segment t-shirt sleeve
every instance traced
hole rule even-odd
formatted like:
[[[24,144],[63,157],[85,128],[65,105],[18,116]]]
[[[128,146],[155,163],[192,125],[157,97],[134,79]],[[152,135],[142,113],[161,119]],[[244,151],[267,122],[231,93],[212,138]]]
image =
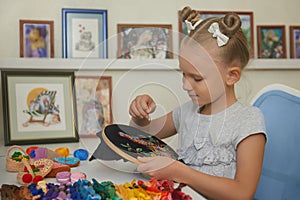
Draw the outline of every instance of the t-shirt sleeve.
[[[180,107],[178,107],[174,109],[172,113],[173,121],[175,127],[177,131],[179,130],[179,126],[180,122],[179,123],[180,118],[180,114],[181,110]]]
[[[244,112],[247,112],[245,113],[241,113],[240,119],[244,119],[240,121],[244,122],[242,123],[240,123],[240,127],[238,130],[237,136],[234,142],[235,149],[236,149],[239,143],[246,138],[251,135],[257,134],[260,133],[264,134],[267,140],[266,126],[265,128],[265,121],[264,117],[262,113],[259,109],[255,107],[250,107],[252,108]]]

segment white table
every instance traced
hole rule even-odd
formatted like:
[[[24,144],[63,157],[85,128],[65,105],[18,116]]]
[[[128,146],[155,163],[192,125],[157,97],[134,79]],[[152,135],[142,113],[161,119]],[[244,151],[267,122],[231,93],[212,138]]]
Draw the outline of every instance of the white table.
[[[138,180],[147,180],[147,178],[139,173],[135,173],[128,169],[132,169],[132,164],[124,164],[124,167],[120,164],[116,166],[109,166],[112,164],[108,162],[103,163],[102,161],[96,160],[90,161],[81,161],[79,167],[71,168],[71,172],[75,172],[77,171],[86,173],[88,181],[94,178],[99,182],[106,181],[111,181],[117,184],[123,184],[127,182],[131,182],[133,179]],[[97,138],[81,138],[79,143],[63,143],[40,145],[35,145],[41,147],[46,147],[52,150],[61,147],[69,147],[71,155],[76,149],[83,148],[89,151],[90,156],[99,144],[100,140]],[[4,184],[13,184],[18,185],[17,178],[17,173],[7,172],[6,169],[6,152],[9,147],[5,147],[1,146],[0,149],[0,185]],[[206,199],[188,187],[184,187],[183,190],[185,193],[190,195],[193,199],[197,200]],[[45,180],[51,182],[56,182],[56,180],[48,178]],[[26,146],[22,146],[24,150],[30,146],[34,145],[28,145]],[[117,171],[116,167],[119,169]],[[124,170],[123,171],[119,170],[120,169]]]

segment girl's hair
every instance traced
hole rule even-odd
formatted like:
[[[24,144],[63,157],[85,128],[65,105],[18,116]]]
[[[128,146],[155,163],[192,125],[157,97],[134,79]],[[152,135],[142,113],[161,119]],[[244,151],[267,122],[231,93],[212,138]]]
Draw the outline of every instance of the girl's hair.
[[[190,31],[188,36],[197,42],[204,47],[209,44],[213,42],[217,45],[217,40],[213,36],[208,30],[212,23],[217,22],[219,26],[220,32],[225,35],[229,38],[228,42],[223,46],[218,46],[218,55],[223,63],[230,64],[234,61],[238,61],[241,68],[244,68],[247,64],[249,60],[249,56],[248,43],[246,38],[241,28],[241,19],[237,14],[233,13],[228,13],[223,17],[219,18],[215,17],[208,18],[203,20],[200,24],[196,25],[195,29]],[[180,11],[180,21],[184,22],[188,21],[194,25],[201,19],[199,11],[193,10],[187,6]]]

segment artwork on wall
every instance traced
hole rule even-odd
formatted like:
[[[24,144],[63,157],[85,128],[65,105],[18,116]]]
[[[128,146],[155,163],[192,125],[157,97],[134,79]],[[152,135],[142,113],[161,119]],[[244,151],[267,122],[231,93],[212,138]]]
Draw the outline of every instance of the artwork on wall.
[[[96,137],[96,133],[101,131],[107,125],[112,123],[112,108],[111,104],[112,88],[112,80],[111,76],[76,76],[75,79],[76,97],[77,107],[78,125],[79,133],[80,137]]]
[[[54,56],[54,23],[53,21],[31,20],[21,20],[19,21],[20,33],[20,57],[37,58],[53,58]]]
[[[154,59],[166,59],[173,58],[172,30],[172,25],[168,24],[117,24],[118,40],[118,50],[117,57],[120,58],[133,59],[137,58]]]
[[[107,58],[107,10],[78,9],[72,9],[62,8],[62,21],[63,29],[62,34],[63,38],[63,58]]]
[[[254,37],[253,12],[247,11],[215,11],[199,10],[200,15],[202,20],[211,17],[222,17],[228,13],[230,12],[234,12],[239,15],[240,19],[241,19],[242,23],[241,27],[247,39],[251,59],[252,58],[254,57]],[[187,35],[188,31],[185,23],[184,23],[180,21],[179,16],[178,18],[179,22],[178,20],[179,33],[183,33],[181,34],[180,35],[180,42],[183,36]],[[177,15],[180,16],[180,10]]]
[[[300,26],[290,26],[290,57],[293,58],[300,58]]]
[[[257,31],[258,51],[258,58],[274,58],[272,59],[286,58],[286,45],[285,30],[285,26],[283,25],[261,25],[257,26]]]
[[[4,71],[2,73],[3,108],[4,118],[4,123],[5,145],[21,144],[36,144],[47,143],[70,142],[77,142],[79,138],[76,128],[77,117],[76,116],[76,105],[74,102],[73,86],[74,82],[74,72],[68,72],[34,71]]]

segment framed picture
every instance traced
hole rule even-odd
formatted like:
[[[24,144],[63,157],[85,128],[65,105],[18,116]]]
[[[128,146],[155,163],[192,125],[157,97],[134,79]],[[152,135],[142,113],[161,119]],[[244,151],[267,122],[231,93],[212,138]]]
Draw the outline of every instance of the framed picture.
[[[253,16],[253,12],[249,11],[204,11],[199,10],[202,20],[210,17],[222,17],[226,15],[228,13],[233,12],[237,14],[238,14],[241,19],[242,23],[241,27],[247,39],[251,59],[252,58],[254,58],[254,33]],[[185,23],[181,22],[178,16],[179,21],[179,32],[183,34],[181,34],[180,42],[184,35],[187,35],[188,31]],[[177,15],[180,16],[180,10]]]
[[[2,81],[3,101],[4,123],[5,145],[19,144],[17,145],[29,144],[54,143],[67,142],[78,142],[79,139],[77,129],[76,104],[74,100],[75,94],[73,91],[74,83],[74,72],[33,71],[19,71],[2,71],[1,74]]]
[[[300,26],[290,26],[289,30],[290,32],[290,57],[293,58],[300,58]]]
[[[96,137],[96,133],[101,131],[106,125],[111,124],[113,120],[112,115],[111,97],[112,95],[112,80],[111,76],[75,76],[76,99],[77,105],[77,112],[79,135],[81,137]]]
[[[261,25],[257,26],[257,31],[258,51],[258,58],[271,58],[275,59],[286,58],[286,45],[285,30],[285,26],[283,25]]]
[[[79,9],[72,9],[62,8],[62,21],[63,29],[62,35],[63,45],[63,58],[107,58],[107,10],[101,10]]]
[[[173,58],[172,30],[172,25],[166,24],[117,24],[118,38],[118,53],[117,57],[120,58],[133,59],[137,58],[154,59],[166,59]]]
[[[54,22],[52,21],[30,20],[21,20],[19,21],[20,31],[20,57],[45,58],[53,58],[54,56]]]

